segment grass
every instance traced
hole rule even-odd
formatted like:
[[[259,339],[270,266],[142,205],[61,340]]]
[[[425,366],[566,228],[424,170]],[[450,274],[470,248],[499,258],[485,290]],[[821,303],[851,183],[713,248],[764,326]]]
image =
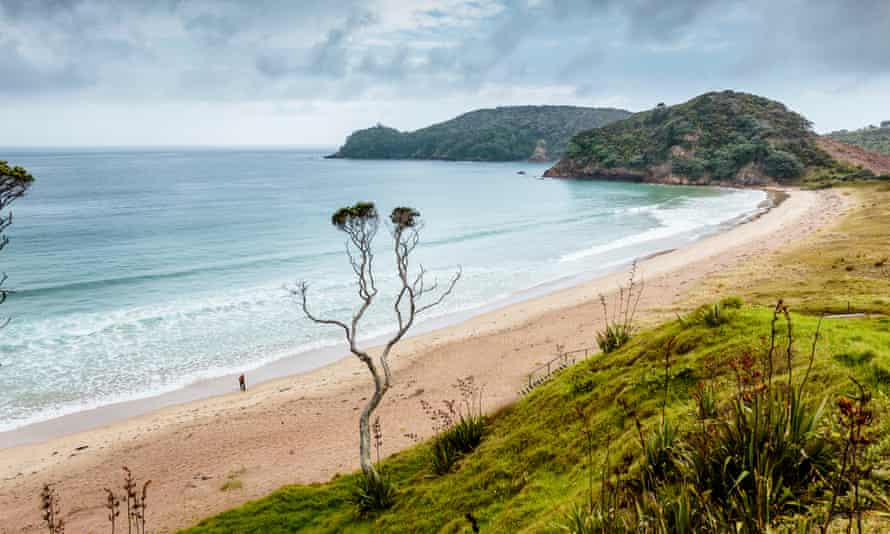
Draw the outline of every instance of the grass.
[[[625,472],[638,472],[644,465],[636,429],[627,410],[632,410],[648,434],[658,428],[661,414],[662,348],[672,338],[686,352],[674,356],[670,393],[666,413],[682,429],[695,424],[692,401],[698,382],[704,379],[729,380],[721,361],[746,351],[762,349],[760,334],[769,331],[771,309],[747,307],[735,311],[730,321],[715,328],[702,323],[683,326],[677,320],[642,334],[614,353],[573,367],[491,419],[485,438],[476,451],[462,458],[454,473],[431,478],[426,443],[398,454],[384,462],[386,472],[399,490],[393,508],[377,515],[359,519],[349,498],[357,474],[340,477],[326,484],[285,487],[265,498],[206,520],[186,532],[194,534],[232,532],[470,532],[464,514],[471,513],[478,519],[483,532],[556,532],[555,524],[577,504],[586,502],[588,473],[586,435],[576,413],[579,409],[589,416],[597,472],[610,443],[613,466]],[[811,379],[812,389],[828,399],[851,390],[848,375],[854,376],[874,392],[875,402],[885,410],[890,389],[890,318],[857,319],[825,321]],[[890,433],[885,420],[880,420],[875,453],[884,458],[890,453]],[[796,316],[797,339],[804,340],[813,334],[817,318]],[[599,386],[588,392],[576,394],[571,381],[589,378]],[[857,364],[836,355],[873,352],[874,356]],[[800,377],[807,360],[801,356],[794,362]],[[718,396],[724,402],[733,388],[725,387]]]
[[[866,185],[842,190],[853,197],[859,206],[835,226],[820,231],[783,252],[758,259],[742,268],[712,278],[700,294],[699,299],[712,300],[714,294],[741,295],[746,301],[767,305],[780,296],[796,310],[814,313],[872,312],[890,315],[890,240],[887,235],[890,228],[890,185]]]
[[[735,379],[727,362],[745,353],[760,354],[765,350],[776,297],[783,297],[791,306],[798,351],[791,368],[798,381],[806,371],[810,341],[823,310],[846,311],[848,300],[853,311],[890,313],[890,279],[881,258],[890,257],[890,243],[885,234],[890,225],[890,191],[874,187],[853,190],[861,204],[841,224],[774,256],[758,259],[751,268],[718,279],[717,294],[739,293],[748,304],[733,298],[641,332],[615,351],[568,368],[513,405],[488,418],[483,439],[474,450],[460,457],[452,472],[436,477],[430,468],[430,443],[423,443],[386,459],[382,466],[397,492],[391,509],[360,518],[350,497],[360,474],[343,475],[325,484],[286,486],[268,496],[208,519],[185,531],[190,534],[321,532],[369,533],[374,532],[472,532],[467,514],[477,519],[481,532],[562,532],[568,518],[583,523],[592,493],[608,501],[608,489],[621,478],[642,479],[649,463],[663,464],[659,449],[674,442],[675,436],[662,436],[664,419],[670,421],[670,432],[686,435],[698,428],[702,414],[713,415],[733,401]],[[890,316],[824,319],[808,386],[816,402],[827,401],[820,432],[833,439],[841,436],[834,408],[837,398],[858,394],[849,377],[856,378],[871,394],[874,413],[873,441],[866,456],[877,474],[886,473],[890,450],[890,418],[885,417],[890,393]],[[678,524],[691,519],[695,488],[680,487],[675,497],[651,505],[665,521]],[[872,509],[889,507],[890,482],[886,476],[877,476],[867,485]],[[862,517],[866,530],[890,530],[890,521],[872,510]],[[813,520],[821,511],[816,507],[779,520],[788,528]],[[665,388],[665,346],[672,345],[669,388]],[[777,374],[788,371],[783,357],[778,357]],[[843,531],[847,521],[838,519],[831,528]]]

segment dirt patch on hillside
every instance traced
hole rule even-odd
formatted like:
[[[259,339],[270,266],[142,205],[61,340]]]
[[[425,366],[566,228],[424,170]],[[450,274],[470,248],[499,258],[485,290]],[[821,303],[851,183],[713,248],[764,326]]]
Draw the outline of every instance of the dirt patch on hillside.
[[[848,144],[827,137],[821,136],[817,138],[817,145],[823,150],[837,160],[851,164],[860,166],[877,174],[883,174],[890,173],[890,156],[867,150],[861,147]]]

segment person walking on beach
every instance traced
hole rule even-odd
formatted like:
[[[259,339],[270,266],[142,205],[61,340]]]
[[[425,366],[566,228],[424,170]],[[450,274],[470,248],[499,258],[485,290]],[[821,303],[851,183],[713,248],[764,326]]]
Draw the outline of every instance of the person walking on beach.
[[[239,377],[239,383],[240,389],[242,392],[246,392],[246,379],[244,374],[242,373]]]

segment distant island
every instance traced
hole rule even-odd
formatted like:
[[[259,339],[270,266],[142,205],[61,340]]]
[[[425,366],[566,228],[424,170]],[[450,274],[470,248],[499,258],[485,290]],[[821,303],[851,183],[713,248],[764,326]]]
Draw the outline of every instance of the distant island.
[[[663,105],[600,128],[580,133],[572,139],[563,158],[544,175],[554,177],[585,177],[674,184],[761,185],[799,180],[809,169],[831,168],[835,160],[818,145],[818,138],[807,119],[789,109],[782,103],[759,96],[740,92],[724,91],[707,93],[675,106]]]
[[[847,130],[841,130],[829,133],[828,137],[841,142],[857,146],[886,155],[890,155],[890,119],[880,122],[880,126],[871,125],[860,129],[851,131]]]
[[[357,131],[350,135],[343,146],[329,158],[376,159],[419,159],[465,161],[555,161],[564,153],[570,139],[579,132],[596,128],[629,117],[631,113],[622,109],[567,106],[507,106],[468,112],[453,119],[411,132],[404,132],[381,125]]]

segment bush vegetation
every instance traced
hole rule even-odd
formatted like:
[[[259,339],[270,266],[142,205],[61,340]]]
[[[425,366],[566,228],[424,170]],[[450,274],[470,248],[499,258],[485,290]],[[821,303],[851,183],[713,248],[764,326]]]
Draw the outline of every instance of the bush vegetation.
[[[477,386],[473,377],[459,378],[454,387],[460,392],[460,400],[444,400],[441,407],[436,407],[425,401],[421,401],[422,408],[433,424],[434,435],[430,445],[430,462],[432,470],[436,475],[444,475],[452,471],[460,457],[476,449],[481,442],[485,431],[486,421],[482,407],[482,388]]]
[[[489,421],[485,439],[448,474],[430,477],[430,443],[424,443],[383,460],[384,470],[398,489],[392,506],[383,512],[359,517],[349,496],[360,474],[342,476],[326,484],[288,486],[264,498],[206,520],[186,533],[257,532],[467,532],[467,512],[477,518],[483,532],[556,532],[574,507],[586,510],[589,499],[588,438],[597,469],[606,463],[606,450],[612,458],[607,476],[597,476],[593,491],[609,490],[615,494],[605,498],[625,502],[625,480],[641,479],[648,465],[670,465],[682,448],[670,444],[689,443],[697,431],[728,433],[708,445],[708,451],[739,451],[729,427],[700,419],[696,413],[714,414],[715,408],[697,408],[699,397],[725,411],[736,403],[736,376],[727,363],[745,354],[764,354],[762,335],[769,332],[774,310],[748,306],[736,311],[731,321],[719,327],[719,334],[705,324],[676,321],[637,335],[627,345],[612,353],[571,367]],[[849,375],[876,393],[873,401],[885,410],[890,381],[873,370],[890,367],[890,320],[882,318],[856,318],[842,321],[824,321],[808,381],[816,404],[806,403],[805,416],[812,417],[812,407],[851,392]],[[670,470],[659,468],[652,484],[668,487],[655,495],[638,487],[639,502],[649,510],[647,517],[673,525],[677,516],[690,518],[696,485],[684,482],[682,475],[669,485],[661,475]],[[772,510],[771,524],[793,524],[801,516],[823,517],[830,489],[822,485],[818,492],[794,495]],[[813,450],[822,431],[835,439],[840,434],[825,410],[814,433],[801,431],[796,441]],[[819,318],[802,315],[793,317],[797,340],[812,340]],[[852,367],[837,361],[832,355],[871,349],[877,357]],[[878,506],[886,492],[885,483],[870,475],[867,482],[871,501],[866,510]],[[670,364],[670,387],[664,395],[664,349],[673,338],[674,348]],[[867,453],[876,460],[890,455],[890,441],[883,437]],[[792,360],[793,377],[804,377],[810,357],[795,354]],[[572,379],[594,380],[599,386],[583,394],[572,390]],[[875,436],[887,436],[888,421],[880,417],[875,423]],[[775,403],[785,403],[784,385],[775,385]],[[882,524],[878,515],[867,511],[866,524]],[[663,412],[674,437],[661,430]],[[638,423],[650,450],[643,453]],[[727,477],[714,478],[714,487],[726,483]],[[838,500],[846,506],[849,494],[845,491]],[[701,394],[701,383],[709,384],[710,393]],[[777,358],[777,369],[785,370],[784,360]],[[704,472],[715,469],[714,464],[698,467]],[[797,478],[782,483],[798,487]],[[733,466],[736,476],[746,463]],[[670,457],[671,463],[648,459]],[[579,410],[590,423],[579,420]]]
[[[451,120],[411,132],[403,132],[381,125],[357,131],[350,135],[334,157],[365,159],[421,159],[487,161],[515,161],[530,159],[540,141],[549,159],[556,159],[564,152],[570,138],[576,133],[627,117],[630,113],[622,110],[606,108],[588,108],[568,106],[515,106],[472,111]]]
[[[644,282],[638,278],[636,260],[632,264],[628,278],[627,284],[620,287],[611,311],[605,296],[601,294],[599,297],[603,313],[604,328],[596,333],[597,346],[604,353],[610,353],[624,345],[630,340],[636,328],[635,320],[637,310],[644,288]]]

